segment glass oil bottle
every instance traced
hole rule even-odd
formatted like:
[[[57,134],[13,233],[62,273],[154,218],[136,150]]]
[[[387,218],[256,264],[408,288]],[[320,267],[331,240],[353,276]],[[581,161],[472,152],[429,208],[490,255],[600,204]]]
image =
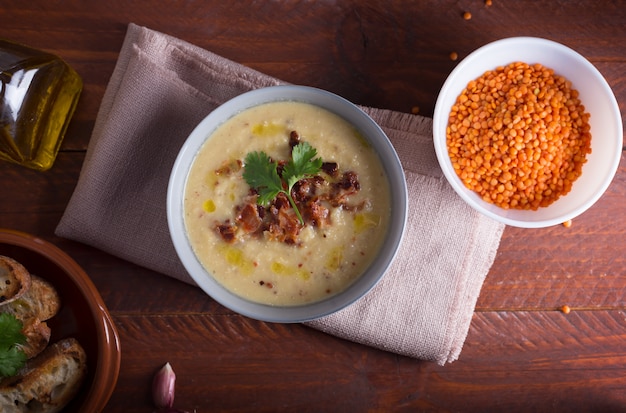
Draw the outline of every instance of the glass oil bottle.
[[[45,171],[53,165],[70,120],[75,110],[78,99],[82,90],[82,80],[76,72],[57,56],[5,40],[0,40],[0,159],[10,161],[36,170]]]

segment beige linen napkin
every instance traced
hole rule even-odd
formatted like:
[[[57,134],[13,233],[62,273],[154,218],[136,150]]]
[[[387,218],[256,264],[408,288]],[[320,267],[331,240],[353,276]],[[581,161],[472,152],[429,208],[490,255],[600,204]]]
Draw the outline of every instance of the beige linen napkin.
[[[57,235],[85,243],[132,262],[189,283],[193,282],[178,259],[169,235],[166,217],[166,193],[169,174],[179,149],[198,122],[221,103],[251,89],[280,84],[280,81],[170,36],[130,24],[117,64],[104,96],[77,186],[56,231]],[[433,148],[430,119],[379,109],[363,108],[381,125],[395,146],[405,170],[410,199],[407,231],[398,255],[385,277],[367,296],[336,314],[306,324],[333,335],[381,349],[442,364],[456,360],[462,348],[481,286],[495,256],[504,226],[473,211],[451,190],[438,166]]]

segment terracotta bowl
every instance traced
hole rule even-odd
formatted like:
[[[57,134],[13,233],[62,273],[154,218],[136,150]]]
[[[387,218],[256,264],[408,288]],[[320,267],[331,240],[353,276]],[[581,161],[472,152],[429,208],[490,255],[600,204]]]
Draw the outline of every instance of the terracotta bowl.
[[[83,269],[71,258],[57,247],[35,236],[12,230],[0,229],[0,254],[14,258],[21,263],[32,273],[51,282],[58,291],[62,302],[61,311],[47,322],[52,332],[51,343],[67,337],[75,337],[86,350],[88,366],[88,375],[78,395],[66,408],[63,412],[99,412],[103,410],[113,392],[118,377],[121,356],[118,332],[99,293]]]

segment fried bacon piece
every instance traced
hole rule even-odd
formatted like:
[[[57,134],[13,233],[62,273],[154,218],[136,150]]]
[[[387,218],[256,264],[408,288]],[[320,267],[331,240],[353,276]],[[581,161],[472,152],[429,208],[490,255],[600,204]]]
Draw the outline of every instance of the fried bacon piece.
[[[316,198],[308,202],[306,206],[303,210],[305,222],[310,223],[315,226],[321,228],[330,225],[330,210],[322,204],[320,199]]]
[[[321,204],[325,197],[317,195],[327,187],[325,179],[319,175],[301,180],[295,184],[292,190],[292,195],[299,208],[302,212],[303,218],[307,224],[319,227],[323,227],[330,224],[330,212],[328,208]]]
[[[279,228],[280,230],[279,239],[283,242],[290,244],[297,244],[298,240],[298,235],[302,227],[300,221],[291,208],[281,208],[278,212],[278,225],[272,227],[275,229]]]
[[[257,231],[261,228],[262,221],[261,217],[259,213],[259,207],[256,203],[256,198],[253,203],[248,203],[243,205],[239,210],[239,212],[236,217],[236,223],[240,225],[241,229],[246,233],[253,233]]]
[[[282,193],[279,193],[271,204],[269,208],[270,212],[272,216],[276,216],[279,210],[291,208],[289,201],[286,195]]]
[[[225,242],[230,243],[234,243],[236,239],[236,235],[237,229],[236,225],[235,225],[228,220],[223,223],[216,223],[215,229]]]
[[[340,181],[333,185],[333,190],[345,193],[352,194],[357,193],[360,189],[360,184],[356,173],[351,171],[346,171],[343,175]]]
[[[306,203],[310,198],[314,197],[326,182],[323,177],[319,176],[315,176],[303,179],[297,182],[292,189],[292,196],[297,203]]]
[[[279,161],[277,161],[277,172],[279,176],[282,176],[284,168],[287,163],[287,161],[281,160]]]
[[[332,184],[329,198],[328,200],[333,207],[343,206],[347,205],[347,198],[351,195],[356,194],[360,189],[360,185],[356,172],[349,171],[344,173],[339,181]]]
[[[300,137],[297,131],[292,131],[290,132],[289,141],[289,145],[292,150],[299,142],[300,144]]]
[[[298,236],[302,227],[301,223],[292,208],[286,195],[281,193],[276,198],[269,207],[269,214],[267,214],[266,225],[265,231],[269,239],[296,245]]]
[[[327,174],[335,179],[338,175],[338,164],[335,162],[323,162],[321,169]]]

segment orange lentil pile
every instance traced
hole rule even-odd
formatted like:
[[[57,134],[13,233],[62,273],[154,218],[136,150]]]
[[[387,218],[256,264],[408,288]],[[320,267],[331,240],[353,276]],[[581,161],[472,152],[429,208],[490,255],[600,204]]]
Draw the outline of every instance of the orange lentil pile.
[[[451,108],[447,130],[447,145],[452,164],[457,174],[468,188],[476,192],[486,201],[506,209],[510,208],[535,210],[547,206],[570,191],[572,184],[580,175],[587,154],[591,153],[589,117],[578,97],[578,93],[564,77],[555,75],[554,71],[539,64],[530,65],[522,62],[517,62],[485,73],[477,79],[470,82]]]

